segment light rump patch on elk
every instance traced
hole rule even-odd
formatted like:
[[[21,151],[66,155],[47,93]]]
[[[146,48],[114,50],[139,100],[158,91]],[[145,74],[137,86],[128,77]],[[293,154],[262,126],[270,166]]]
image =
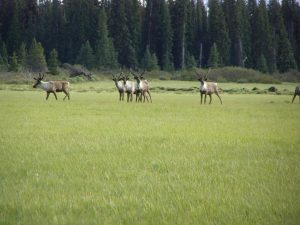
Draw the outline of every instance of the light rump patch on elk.
[[[299,85],[297,86],[296,86],[294,94],[292,101],[292,103],[293,103],[296,96],[299,96],[299,103],[300,101],[300,85]]]
[[[204,99],[204,104],[206,103],[206,99],[207,95],[209,96],[210,100],[209,104],[211,104],[212,98],[211,94],[215,94],[217,95],[219,99],[221,104],[222,104],[222,102],[221,98],[219,94],[217,83],[215,83],[207,82],[207,77],[204,78],[200,75],[202,74],[197,73],[198,77],[198,81],[200,82],[199,92],[200,90],[201,103],[202,105],[203,99],[203,95],[205,96]]]
[[[112,75],[112,79],[114,82],[117,89],[119,93],[119,101],[123,101],[124,99],[125,87],[123,82],[121,78],[122,72],[118,75],[118,77],[113,74]]]
[[[67,81],[53,81],[45,82],[43,81],[44,75],[45,74],[41,75],[40,72],[38,78],[34,78],[35,81],[36,79],[36,83],[33,86],[33,88],[40,88],[45,91],[46,91],[47,94],[46,99],[47,101],[50,94],[51,93],[53,93],[57,101],[57,97],[56,92],[63,92],[65,93],[65,97],[63,99],[64,101],[67,96],[69,101],[70,100],[70,96],[69,91],[70,83]]]

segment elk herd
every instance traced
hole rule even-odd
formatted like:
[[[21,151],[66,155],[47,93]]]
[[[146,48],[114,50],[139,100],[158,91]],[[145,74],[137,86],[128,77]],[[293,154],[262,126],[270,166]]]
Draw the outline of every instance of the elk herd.
[[[133,102],[133,95],[135,95],[135,102],[145,102],[145,100],[152,103],[152,98],[151,98],[149,82],[143,77],[145,71],[139,74],[135,73],[130,70],[131,75],[132,74],[135,81],[130,81],[128,73],[126,76],[122,71],[118,76],[112,74],[112,78],[119,94],[119,101],[124,101],[124,96],[126,92],[127,98],[127,102]],[[44,75],[38,74],[40,75],[36,78],[33,79],[36,81],[32,88],[40,88],[46,92],[46,100],[48,100],[50,93],[53,93],[57,101],[57,92],[64,92],[65,96],[63,99],[64,101],[67,97],[70,101],[70,92],[69,94],[70,87],[70,83],[67,81],[49,81],[47,82],[43,81]],[[219,94],[219,91],[217,83],[211,82],[207,82],[207,73],[205,77],[198,73],[196,73],[198,77],[198,81],[200,82],[199,93],[200,91],[200,103],[203,104],[203,94],[204,96],[204,105],[206,102],[207,94],[210,98],[209,105],[212,101],[212,94],[215,94],[219,99],[222,105],[222,100]],[[300,85],[296,86],[292,102],[293,103],[296,97],[299,96],[299,103],[300,101]]]

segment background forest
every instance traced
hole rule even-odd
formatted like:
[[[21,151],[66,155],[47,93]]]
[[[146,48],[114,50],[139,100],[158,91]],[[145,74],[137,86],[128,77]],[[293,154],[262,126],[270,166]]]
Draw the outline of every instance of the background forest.
[[[159,69],[168,71],[194,67],[211,67],[236,66],[256,69],[265,73],[283,72],[300,69],[300,4],[295,0],[271,0],[267,2],[263,0],[256,2],[256,0],[208,0],[207,5],[201,0],[99,0],[0,0],[0,70],[9,70],[16,71],[24,69],[36,72],[49,70],[54,74],[59,63],[81,64],[89,69],[136,68],[143,68],[148,70]]]

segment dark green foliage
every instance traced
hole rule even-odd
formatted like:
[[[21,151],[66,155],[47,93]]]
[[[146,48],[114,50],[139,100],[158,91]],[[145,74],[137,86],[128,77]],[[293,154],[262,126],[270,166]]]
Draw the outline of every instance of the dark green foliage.
[[[185,59],[186,63],[186,68],[188,69],[192,69],[190,68],[196,67],[197,64],[194,56],[189,53],[187,53],[186,56],[186,61]]]
[[[260,71],[264,73],[267,73],[268,72],[268,68],[266,59],[263,54],[261,54],[257,61],[257,69]]]
[[[26,59],[27,55],[25,43],[23,42],[18,50],[17,54],[18,58],[18,64],[20,65],[21,69],[24,69],[26,66]]]
[[[94,65],[94,58],[93,51],[89,42],[88,40],[86,43],[82,45],[77,56],[76,63],[76,64],[80,64],[84,66],[89,69],[92,69]]]
[[[13,52],[13,54],[10,58],[9,67],[9,71],[12,71],[17,72],[19,70],[19,66],[17,56],[15,52]]]
[[[216,43],[218,50],[219,48],[220,58],[220,64],[223,65],[227,65],[229,61],[230,51],[230,41],[228,33],[228,30],[223,10],[219,1],[217,0],[209,0],[208,2],[209,10],[210,8],[208,20],[209,28],[209,32],[210,44]]]
[[[159,69],[158,68],[158,65],[157,58],[155,54],[156,53],[151,54],[150,51],[149,47],[147,47],[144,55],[142,61],[142,68],[148,71],[155,70]]]
[[[34,39],[33,39],[26,58],[26,66],[29,71],[36,72],[43,72],[47,71],[47,66],[44,54],[44,50],[41,44]]]
[[[1,67],[7,67],[8,65],[8,56],[6,47],[5,43],[4,43],[0,41],[0,53],[2,64],[3,66]]]
[[[217,50],[217,46],[214,42],[213,45],[211,48],[208,61],[208,67],[215,68],[217,68],[218,67],[220,62],[218,48]]]
[[[54,75],[55,75],[59,74],[58,67],[58,54],[56,50],[57,49],[53,49],[50,53],[50,56],[48,62],[48,68],[50,73]]]
[[[300,68],[300,3],[296,0],[258,0],[144,0],[62,0],[0,0],[0,50],[2,70],[7,70],[13,53],[17,52],[19,68],[25,70],[28,56],[29,63],[32,52],[30,47],[33,39],[40,43],[49,62],[50,53],[52,49],[56,49],[59,61],[63,63],[80,63],[91,69],[109,69],[118,67],[137,68],[143,66],[148,45],[151,55],[155,55],[159,69],[166,70],[189,68],[196,62],[196,66],[203,67],[211,66],[210,52],[214,42],[219,53],[218,66],[237,66],[265,70],[262,62],[265,58],[268,73],[283,72]],[[27,57],[26,45],[30,53]],[[89,41],[89,48],[85,45]],[[34,65],[29,65],[29,69]]]

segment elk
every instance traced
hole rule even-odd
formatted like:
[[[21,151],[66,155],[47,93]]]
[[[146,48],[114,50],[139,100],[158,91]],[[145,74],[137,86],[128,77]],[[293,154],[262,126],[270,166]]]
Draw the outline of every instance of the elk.
[[[201,99],[201,105],[203,100],[203,95],[205,95],[204,101],[204,105],[206,103],[206,99],[207,95],[209,96],[210,100],[209,104],[211,104],[212,99],[211,95],[215,93],[218,97],[222,105],[222,101],[221,98],[219,94],[217,83],[213,83],[207,82],[207,75],[206,75],[204,79],[199,73],[197,73],[198,77],[198,81],[200,81],[200,88],[199,88]],[[210,72],[208,70],[208,72],[207,74]]]
[[[138,88],[138,84],[136,82],[130,81],[129,82],[129,77],[128,75],[124,75],[121,79],[123,80],[125,88],[125,91],[127,95],[127,102],[131,101],[132,103],[133,95],[134,94],[136,94],[136,102],[138,99],[139,95]]]
[[[69,91],[70,83],[67,81],[53,81],[45,82],[43,81],[44,75],[45,74],[41,75],[40,72],[38,78],[34,78],[35,81],[36,79],[36,83],[33,86],[33,88],[40,88],[47,92],[46,100],[48,100],[50,93],[53,93],[57,101],[57,97],[56,92],[63,92],[65,93],[65,97],[63,99],[64,101],[67,96],[69,101],[70,100],[70,96]]]
[[[300,85],[296,86],[293,99],[292,98],[292,103],[293,103],[296,96],[298,95],[299,97],[299,103],[300,101]]]
[[[151,94],[150,95],[149,85],[148,81],[144,79],[143,74],[146,72],[144,71],[139,75],[136,74],[131,71],[130,71],[134,77],[135,80],[137,81],[138,91],[140,94],[139,99],[137,100],[142,101],[142,97],[144,97],[143,102],[145,102],[145,98],[149,103],[148,96],[147,98],[146,93],[148,94],[150,98],[150,102],[152,103]]]
[[[122,72],[121,72],[117,78],[114,74],[112,74],[113,78],[112,79],[114,82],[117,89],[119,93],[119,101],[123,101],[124,99],[125,87],[123,82],[121,78]]]

